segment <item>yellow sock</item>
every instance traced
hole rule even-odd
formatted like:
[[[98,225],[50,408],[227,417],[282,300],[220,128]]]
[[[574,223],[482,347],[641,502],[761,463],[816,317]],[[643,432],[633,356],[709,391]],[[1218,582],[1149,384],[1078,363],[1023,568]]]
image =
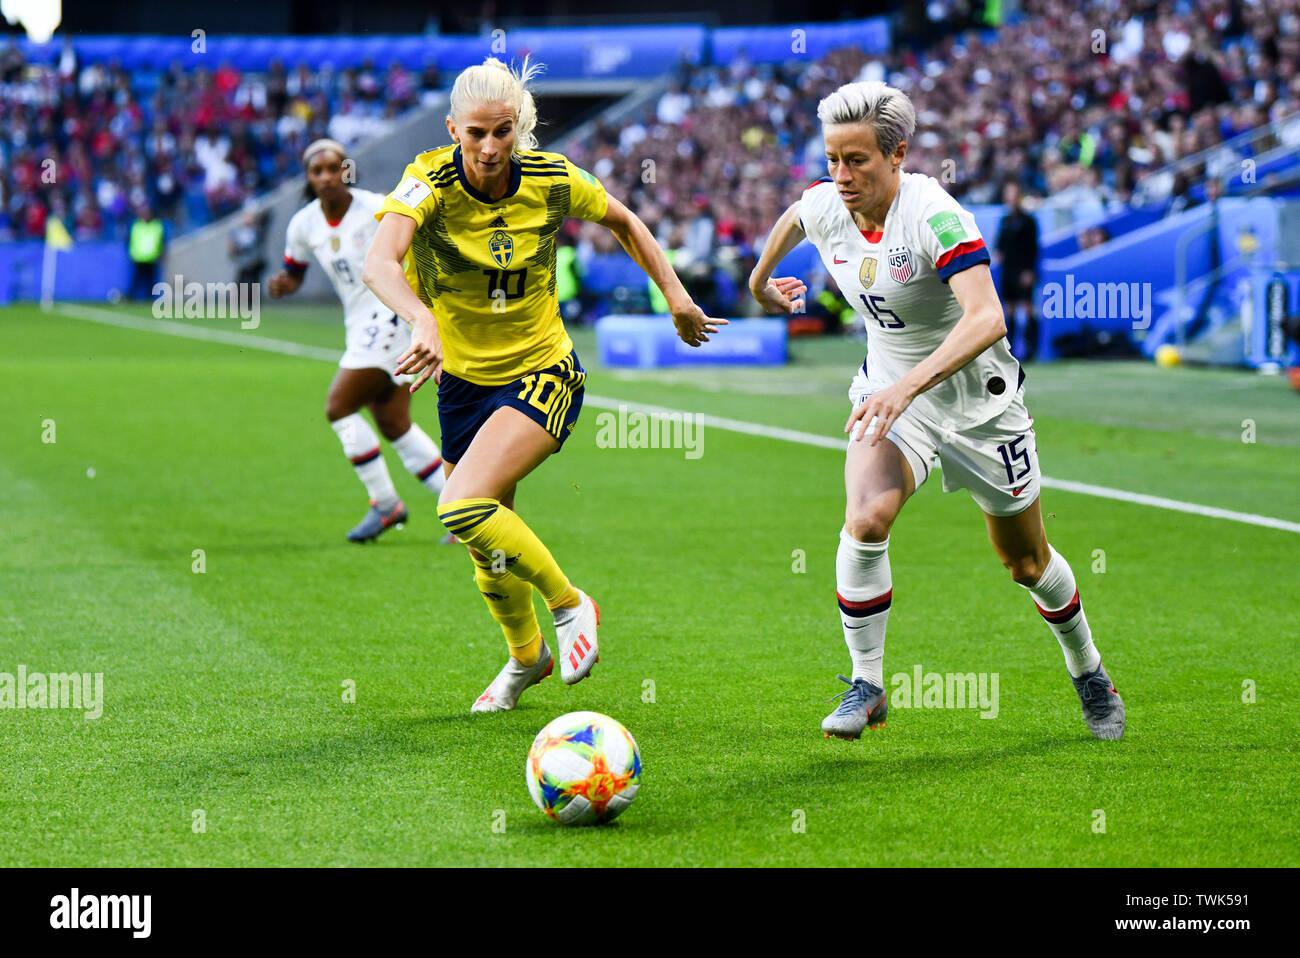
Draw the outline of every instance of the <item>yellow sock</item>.
[[[494,499],[472,498],[439,505],[439,519],[459,540],[484,556],[490,563],[495,560],[507,570],[536,587],[550,609],[575,607],[579,602],[578,592],[570,583],[547,548],[517,514]]]
[[[552,610],[559,608],[575,608],[579,606],[581,601],[581,597],[578,589],[570,584],[567,590],[557,601],[554,605],[548,603],[548,608]]]
[[[532,600],[533,586],[509,571],[493,572],[491,559],[471,552],[476,566],[475,581],[494,619],[500,624],[512,656],[525,666],[535,665],[540,653],[541,635]]]
[[[539,630],[527,644],[519,646],[510,646],[510,655],[516,659],[523,666],[530,667],[536,664],[539,658],[543,640],[543,636]]]

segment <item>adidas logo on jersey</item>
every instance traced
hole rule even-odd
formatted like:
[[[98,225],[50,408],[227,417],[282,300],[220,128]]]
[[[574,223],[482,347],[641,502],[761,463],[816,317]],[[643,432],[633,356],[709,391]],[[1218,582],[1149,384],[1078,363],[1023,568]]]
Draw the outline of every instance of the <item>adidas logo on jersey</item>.
[[[489,224],[489,228],[500,229],[509,228],[503,217],[498,216]]]

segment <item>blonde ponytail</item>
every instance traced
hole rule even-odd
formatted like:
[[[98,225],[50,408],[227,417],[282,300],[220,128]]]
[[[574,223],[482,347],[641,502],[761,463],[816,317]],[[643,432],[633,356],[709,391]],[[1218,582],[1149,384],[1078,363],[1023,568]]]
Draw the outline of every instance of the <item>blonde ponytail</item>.
[[[544,70],[544,65],[531,61],[527,55],[518,73],[505,63],[494,57],[486,59],[483,64],[466,67],[458,76],[451,91],[449,120],[455,123],[476,106],[486,103],[503,102],[515,114],[516,122],[515,152],[536,149],[538,145],[535,130],[537,123],[537,112],[533,94],[528,88],[529,81]]]

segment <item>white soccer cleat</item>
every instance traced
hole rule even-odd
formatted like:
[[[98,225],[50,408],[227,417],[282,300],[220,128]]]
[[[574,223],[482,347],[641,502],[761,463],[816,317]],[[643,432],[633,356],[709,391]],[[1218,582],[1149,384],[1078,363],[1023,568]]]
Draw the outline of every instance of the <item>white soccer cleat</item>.
[[[599,621],[599,607],[587,594],[579,590],[581,604],[573,609],[559,609],[554,612],[562,681],[566,684],[574,684],[587,676],[599,658],[597,642],[597,628]]]
[[[851,679],[839,674],[839,679],[850,687],[827,700],[842,699],[837,709],[823,720],[822,728],[825,738],[834,737],[846,740],[858,740],[865,728],[875,729],[884,727],[888,709],[888,697],[883,688],[872,684],[864,678]]]
[[[507,663],[488,687],[473,704],[470,712],[486,712],[512,710],[522,692],[551,674],[553,670],[554,662],[549,649],[543,641],[536,664],[528,667],[521,665],[513,656],[508,659]]]

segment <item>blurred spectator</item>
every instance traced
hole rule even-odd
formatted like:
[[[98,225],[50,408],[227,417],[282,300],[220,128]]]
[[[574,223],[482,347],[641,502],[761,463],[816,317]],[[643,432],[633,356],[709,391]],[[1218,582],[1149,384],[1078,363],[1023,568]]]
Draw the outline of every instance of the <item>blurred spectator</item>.
[[[438,91],[442,87],[440,72],[435,62],[428,62],[425,66],[421,74],[419,86],[419,102],[423,105],[431,105],[439,95]]]
[[[845,335],[856,335],[864,339],[865,332],[860,318],[854,310],[846,304],[838,286],[833,277],[827,272],[825,283],[814,297],[811,289],[805,296],[805,310],[809,318],[821,318],[826,332],[831,333],[839,332]]]
[[[967,0],[925,3],[915,38],[876,58],[856,49],[838,49],[812,63],[757,64],[742,53],[727,64],[679,65],[666,92],[623,128],[600,126],[570,156],[602,180],[610,193],[638,211],[665,247],[682,250],[725,314],[755,308],[746,295],[726,299],[778,214],[826,169],[816,104],[843,82],[881,78],[909,94],[919,116],[905,168],[937,177],[964,204],[997,203],[1002,185],[1012,180],[1054,228],[1108,212],[1135,195],[1182,209],[1193,202],[1187,192],[1207,176],[1229,178],[1252,153],[1222,146],[1224,140],[1271,120],[1278,145],[1300,146],[1300,0],[1181,0],[1176,5],[1139,0],[1021,0],[1018,14],[992,32]],[[416,76],[394,63],[338,71],[327,63],[270,63],[264,73],[240,72],[224,61],[214,71],[159,65],[159,73],[130,76],[113,63],[81,64],[67,43],[50,64],[27,63],[15,47],[0,48],[0,233],[40,238],[48,211],[59,201],[77,234],[125,239],[132,206],[143,200],[182,230],[201,225],[301,171],[296,158],[309,140],[328,134],[351,144],[387,128],[396,112],[415,102],[431,104],[443,81],[432,61]],[[574,227],[574,262],[580,269],[609,242],[585,227]],[[1205,155],[1179,179],[1167,166],[1194,154]],[[42,182],[41,161],[56,160],[58,183]]]
[[[416,100],[414,80],[399,62],[394,61],[390,66],[386,77],[384,91],[384,100],[386,107],[402,111],[410,108],[416,104]]]
[[[1092,227],[1081,231],[1077,237],[1080,250],[1087,250],[1102,245],[1110,239],[1108,231],[1103,227]]]
[[[1170,201],[1166,211],[1166,215],[1175,215],[1195,204],[1187,194],[1190,187],[1190,177],[1185,171],[1174,174],[1170,195]]]
[[[248,207],[241,216],[240,221],[227,237],[228,254],[236,266],[236,281],[241,284],[254,284],[259,282],[266,267],[264,245],[268,214]]]
[[[416,84],[408,72],[395,63],[380,77],[372,63],[340,75],[326,65],[296,64],[291,72],[279,61],[270,62],[265,73],[244,73],[223,60],[214,71],[159,64],[156,72],[129,75],[116,63],[81,64],[71,41],[65,38],[58,56],[51,63],[27,62],[14,44],[0,46],[0,231],[17,239],[40,238],[49,208],[59,203],[67,207],[78,239],[127,240],[134,207],[144,202],[181,232],[236,210],[251,197],[301,173],[298,157],[309,140],[329,133],[351,144],[388,128],[392,115],[417,103]],[[439,86],[438,68],[431,64],[420,78],[420,99]],[[52,161],[57,177],[45,176],[47,161]]]
[[[909,147],[906,169],[937,177],[954,196],[968,204],[998,202],[1000,185],[1013,180],[1047,212],[1053,229],[1113,211],[1139,191],[1162,204],[1175,193],[1175,175],[1164,167],[1271,119],[1281,121],[1300,110],[1300,0],[1191,0],[1172,6],[1136,0],[1024,0],[1021,17],[991,33],[950,31],[970,24],[954,2],[936,5],[921,47],[899,46],[881,58],[853,49],[836,50],[812,64],[756,65],[742,57],[729,64],[684,68],[654,107],[621,129],[600,128],[572,152],[572,159],[602,179],[610,193],[640,212],[653,207],[659,218],[654,230],[662,246],[680,225],[693,258],[727,273],[724,251],[753,251],[781,211],[825,168],[816,104],[843,82],[880,78],[908,93],[917,108],[918,125]],[[1177,185],[1178,196],[1208,172],[1225,176],[1241,167],[1242,154],[1223,148]],[[1279,141],[1300,144],[1299,118],[1278,125]],[[1106,28],[1106,49],[1094,50],[1094,28]],[[643,179],[646,159],[654,160],[654,178]],[[723,307],[730,312],[752,308],[743,300]]]
[[[579,299],[580,283],[575,248],[568,234],[562,230],[557,237],[556,248],[556,294],[561,314],[566,322],[580,321],[582,309]]]
[[[1003,197],[1007,210],[1000,223],[996,243],[997,258],[1001,266],[1001,299],[1006,315],[1008,341],[1015,349],[1018,316],[1023,313],[1025,321],[1021,331],[1024,338],[1019,357],[1030,361],[1037,353],[1038,325],[1034,310],[1035,291],[1040,253],[1037,220],[1022,209],[1022,198],[1019,184],[1013,181],[1004,186]]]
[[[155,218],[152,208],[147,204],[143,204],[138,209],[136,218],[130,228],[128,240],[128,251],[133,267],[129,298],[139,300],[152,299],[153,288],[157,281],[158,269],[164,250],[164,228],[162,222]]]

